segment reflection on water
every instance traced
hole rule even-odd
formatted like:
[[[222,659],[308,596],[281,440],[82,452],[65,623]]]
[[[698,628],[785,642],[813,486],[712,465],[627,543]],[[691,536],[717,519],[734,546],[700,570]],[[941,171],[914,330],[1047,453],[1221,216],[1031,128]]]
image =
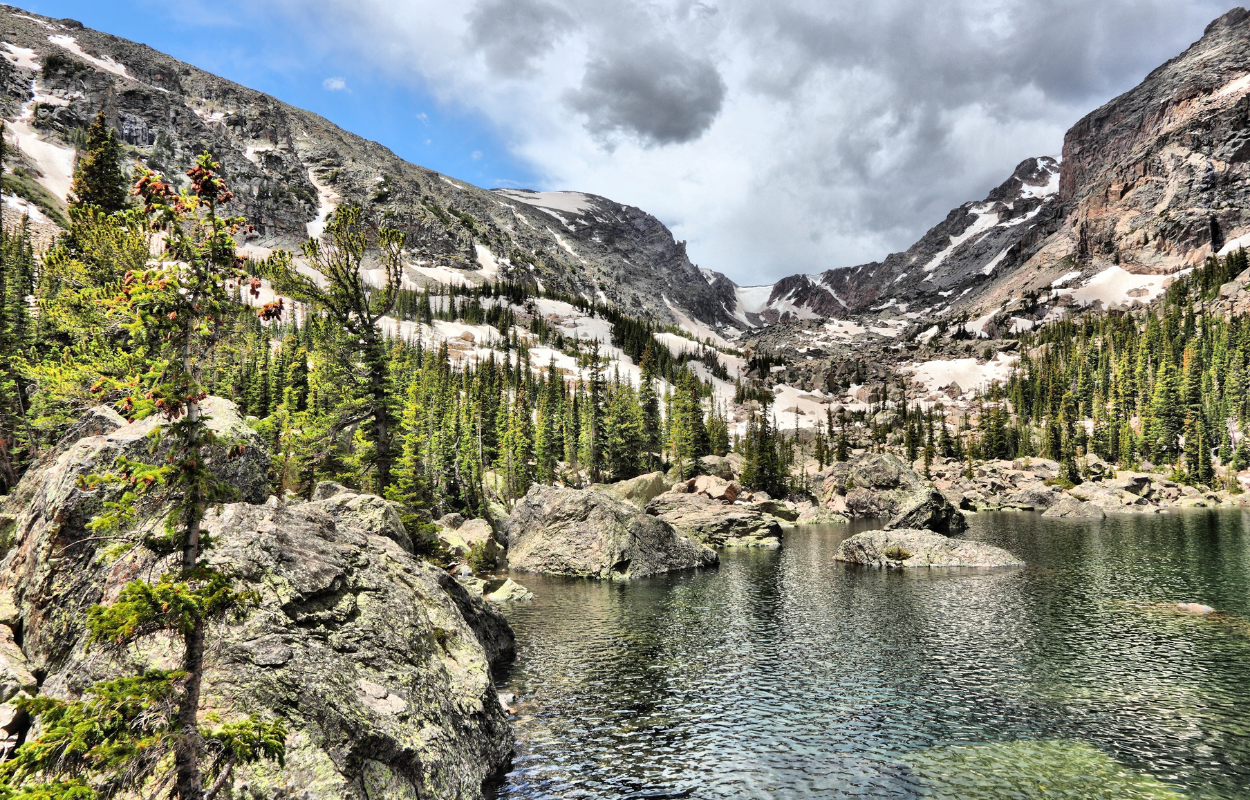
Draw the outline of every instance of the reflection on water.
[[[838,565],[832,557],[848,526],[794,528],[780,551],[724,551],[719,570],[620,584],[518,576],[537,596],[507,609],[518,638],[519,659],[501,682],[518,696],[514,725],[518,738],[517,757],[501,798],[1045,797],[1250,797],[1250,539],[1241,512],[1198,512],[1075,523],[1023,514],[978,515],[968,535],[1022,555],[1031,566],[1012,570],[886,573]],[[1171,613],[1171,603],[1197,601],[1221,610],[1209,618]]]

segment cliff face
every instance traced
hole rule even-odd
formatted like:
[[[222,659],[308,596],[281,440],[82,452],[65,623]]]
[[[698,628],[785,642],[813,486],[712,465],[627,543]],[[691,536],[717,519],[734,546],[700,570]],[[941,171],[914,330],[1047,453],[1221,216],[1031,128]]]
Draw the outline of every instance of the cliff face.
[[[1211,23],[1199,41],[1145,78],[1141,84],[1083,118],[1066,133],[1062,159],[1026,159],[1011,178],[981,202],[962,205],[906,251],[867,265],[786,279],[775,285],[755,322],[860,314],[898,308],[920,313],[922,324],[944,313],[967,312],[972,316],[1018,308],[1025,293],[1045,296],[1056,285],[1068,284],[1078,301],[1126,304],[1156,296],[1158,287],[1136,276],[1170,274],[1202,263],[1208,257],[1250,240],[1250,14],[1238,7]],[[1100,286],[1081,291],[1099,273],[1114,291]]]
[[[1083,118],[1066,134],[1059,196],[1069,209],[1063,240],[1081,261],[1110,261],[1146,270],[1170,271],[1194,265],[1247,231],[1250,221],[1247,211],[1250,187],[1250,12],[1236,8],[1210,24],[1201,39],[1180,55],[1152,72],[1140,85]]]

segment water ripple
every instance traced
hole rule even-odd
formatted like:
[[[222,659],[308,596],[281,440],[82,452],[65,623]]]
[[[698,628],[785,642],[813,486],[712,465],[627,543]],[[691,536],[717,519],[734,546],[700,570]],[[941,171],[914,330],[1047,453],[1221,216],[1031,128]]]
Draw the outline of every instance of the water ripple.
[[[1241,512],[1195,512],[1077,524],[1025,514],[978,515],[968,535],[1022,554],[1031,566],[1017,570],[884,573],[847,567],[832,560],[847,528],[806,528],[790,534],[782,551],[726,551],[719,570],[620,584],[518,576],[537,596],[507,609],[518,638],[518,661],[501,680],[518,698],[514,721],[519,750],[499,798],[904,798],[917,797],[1230,798],[1250,796],[1250,540]],[[1192,601],[1215,606],[1220,614],[1195,618],[1175,612],[1174,603]]]

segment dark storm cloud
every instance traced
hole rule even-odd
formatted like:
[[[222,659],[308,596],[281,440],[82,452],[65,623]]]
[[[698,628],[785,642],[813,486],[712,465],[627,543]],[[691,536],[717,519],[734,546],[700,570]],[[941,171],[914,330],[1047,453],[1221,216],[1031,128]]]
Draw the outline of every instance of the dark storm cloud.
[[[797,109],[810,102],[813,88],[829,83],[849,96],[835,123],[827,125],[802,158],[777,166],[771,180],[812,187],[809,199],[828,232],[854,230],[901,250],[963,201],[978,199],[1007,176],[1019,159],[1043,152],[1012,152],[999,162],[987,163],[986,154],[970,145],[977,129],[1065,129],[1083,115],[1139,82],[1149,71],[1180,52],[1200,35],[1205,24],[1234,6],[1227,0],[1110,0],[1095,2],[1064,0],[880,0],[875,2],[727,1],[752,57],[745,88]],[[819,181],[804,181],[805,175],[821,175]],[[1059,154],[1058,136],[1051,147]]]
[[[530,71],[533,60],[551,51],[560,35],[568,31],[573,25],[573,18],[563,9],[541,0],[487,0],[476,5],[470,13],[468,37],[471,46],[482,53],[489,68],[497,74],[506,75],[524,74]]]
[[[669,43],[652,42],[617,50],[589,61],[580,87],[565,96],[569,106],[587,117],[586,128],[598,136],[619,132],[635,137],[647,145],[677,144],[697,139],[709,128],[722,108],[727,87],[714,64],[708,59],[696,57]]]

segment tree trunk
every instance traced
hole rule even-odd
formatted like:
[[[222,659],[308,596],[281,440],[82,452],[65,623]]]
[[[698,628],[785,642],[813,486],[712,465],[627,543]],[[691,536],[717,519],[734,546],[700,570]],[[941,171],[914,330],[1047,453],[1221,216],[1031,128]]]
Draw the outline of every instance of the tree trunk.
[[[188,673],[178,713],[179,731],[174,745],[177,783],[177,793],[179,800],[202,800],[202,775],[199,767],[201,743],[198,727],[198,709],[203,671],[204,647],[204,623],[200,620],[186,637],[183,668]]]
[[[382,344],[376,337],[370,337],[365,353],[368,363],[375,445],[377,476],[377,492],[380,496],[391,482],[391,463],[389,425],[390,421],[386,393],[386,360]]]

